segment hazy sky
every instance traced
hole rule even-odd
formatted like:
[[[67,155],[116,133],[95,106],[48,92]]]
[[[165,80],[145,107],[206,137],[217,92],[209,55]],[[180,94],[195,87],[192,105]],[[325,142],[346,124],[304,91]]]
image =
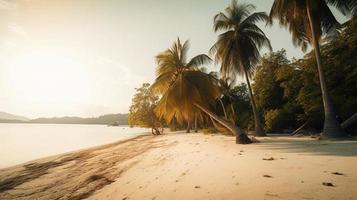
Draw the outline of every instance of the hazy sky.
[[[212,29],[212,19],[215,14],[227,7],[231,0],[73,0],[0,0],[0,110],[33,118],[38,117],[73,115],[80,116],[95,116],[108,113],[128,112],[135,86],[139,87],[143,82],[150,82],[154,81],[155,63],[154,56],[169,47],[178,36],[183,40],[189,39],[191,43],[190,56],[200,53],[207,53],[217,36]],[[274,50],[285,48],[289,57],[299,57],[303,55],[300,49],[292,47],[290,34],[277,25],[270,27],[260,26],[271,40]],[[243,0],[239,2],[247,2],[255,4],[258,11],[269,11],[273,0]],[[210,70],[219,70],[217,66]]]

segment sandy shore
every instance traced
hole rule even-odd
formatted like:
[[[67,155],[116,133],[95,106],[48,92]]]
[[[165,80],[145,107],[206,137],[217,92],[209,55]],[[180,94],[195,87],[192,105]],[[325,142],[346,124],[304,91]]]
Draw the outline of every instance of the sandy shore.
[[[173,133],[156,137],[149,135],[141,136],[128,140],[61,155],[40,159],[16,166],[0,170],[0,199],[106,199],[124,200],[137,199],[163,200],[184,199],[339,199],[357,199],[357,141],[317,141],[310,138],[284,137],[272,137],[260,138],[261,143],[246,145],[238,145],[234,143],[234,138],[220,135],[213,135]],[[323,182],[334,184],[326,187]]]

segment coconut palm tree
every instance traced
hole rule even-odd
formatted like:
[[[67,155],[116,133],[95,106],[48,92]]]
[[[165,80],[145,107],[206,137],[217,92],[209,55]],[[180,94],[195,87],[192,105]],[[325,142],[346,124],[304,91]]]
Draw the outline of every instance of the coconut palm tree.
[[[214,104],[216,100],[221,94],[218,84],[214,80],[213,82],[211,76],[201,71],[201,70],[197,67],[210,61],[209,57],[203,54],[196,56],[188,62],[186,62],[188,47],[188,43],[187,41],[182,45],[179,38],[176,43],[169,49],[160,54],[156,57],[158,65],[157,70],[157,77],[152,86],[152,90],[157,92],[162,95],[162,96],[155,110],[158,117],[166,120],[164,121],[171,122],[174,118],[177,123],[191,122],[193,119],[203,122],[203,112],[224,126],[233,133],[237,135],[238,142],[243,143],[249,143],[251,142],[243,130],[222,119],[210,111],[210,107]]]
[[[234,124],[234,120],[235,112],[233,105],[233,99],[232,90],[235,84],[234,81],[228,80],[230,79],[226,77],[224,78],[219,78],[219,73],[214,71],[212,71],[208,73],[212,78],[214,82],[215,80],[219,85],[221,90],[222,96],[222,97],[218,99],[221,105],[225,118],[226,119],[228,120],[228,116],[224,103],[222,99],[226,97],[229,101],[229,103],[233,117],[232,115],[232,120]],[[206,72],[206,69],[204,69],[203,72]],[[202,67],[201,70],[202,72]]]
[[[151,88],[155,91],[159,93],[164,94],[169,87],[173,82],[182,72],[190,70],[198,70],[200,66],[211,62],[211,59],[207,55],[203,54],[198,55],[193,58],[187,63],[187,52],[189,48],[189,41],[186,41],[182,44],[179,38],[178,38],[171,48],[170,48],[156,56],[156,60],[158,65],[156,72],[157,78],[155,82]],[[185,118],[187,123],[187,132],[191,132],[190,131],[192,120],[197,117],[194,111],[189,117],[190,118]],[[179,115],[175,117],[180,117]]]
[[[221,78],[219,81],[220,87],[224,97],[226,97],[229,101],[230,108],[232,113],[232,119],[234,123],[235,121],[235,112],[233,104],[233,96],[232,91],[234,87],[235,84],[234,81],[231,81],[227,78]]]
[[[218,102],[219,102],[222,108],[223,113],[226,120],[228,120],[228,117],[224,103],[222,100],[222,98],[223,98],[225,94],[224,93],[224,88],[222,88],[221,83],[221,79],[219,79],[219,73],[215,71],[212,71],[207,74],[212,78],[212,82],[213,81],[220,85],[220,87],[222,95],[219,99],[218,97]],[[201,68],[200,70],[205,73],[207,73],[207,69],[205,68]]]
[[[270,23],[272,23],[272,19],[275,18],[279,20],[280,24],[288,28],[292,35],[294,45],[301,46],[303,51],[306,51],[307,47],[309,44],[313,46],[317,63],[318,72],[322,94],[325,117],[323,131],[323,137],[342,137],[346,136],[346,132],[341,127],[336,118],[336,114],[334,110],[333,103],[328,93],[322,64],[319,41],[324,34],[327,36],[333,36],[338,34],[338,30],[341,26],[331,11],[329,5],[335,7],[345,15],[348,15],[357,10],[357,0],[275,0],[270,13]]]
[[[271,45],[269,40],[261,29],[255,24],[261,21],[265,21],[269,19],[267,14],[264,12],[251,13],[256,8],[251,4],[238,4],[237,1],[233,0],[230,6],[225,9],[225,12],[218,13],[214,18],[214,32],[225,31],[217,37],[218,39],[211,49],[210,52],[215,55],[215,61],[221,63],[220,71],[223,77],[228,77],[235,81],[236,75],[240,75],[245,77],[248,86],[255,124],[255,136],[263,136],[265,135],[256,106],[250,82],[254,70],[261,58],[260,49],[263,47],[267,47],[271,50]]]

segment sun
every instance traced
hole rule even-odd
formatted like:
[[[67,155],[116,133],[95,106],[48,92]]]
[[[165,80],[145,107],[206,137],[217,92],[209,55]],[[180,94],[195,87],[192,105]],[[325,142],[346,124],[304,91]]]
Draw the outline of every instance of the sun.
[[[18,56],[10,65],[10,67],[7,78],[13,92],[17,97],[27,101],[31,105],[48,105],[45,107],[50,107],[60,109],[64,107],[78,106],[89,101],[91,97],[91,82],[86,68],[81,63],[77,62],[67,55],[63,55],[49,52],[50,51],[40,51]]]

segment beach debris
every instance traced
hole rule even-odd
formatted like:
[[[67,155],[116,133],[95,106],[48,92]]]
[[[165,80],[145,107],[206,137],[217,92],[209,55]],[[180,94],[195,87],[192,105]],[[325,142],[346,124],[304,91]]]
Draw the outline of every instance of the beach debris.
[[[313,134],[309,137],[316,139],[317,140],[321,140],[321,135],[319,134]]]
[[[265,174],[264,173],[263,177],[268,178],[272,178],[272,176]]]
[[[334,187],[334,184],[330,182],[323,182],[322,185],[330,187]]]
[[[128,198],[129,197],[126,197],[122,198],[122,200],[127,200]]]
[[[251,137],[251,141],[254,143],[260,143],[260,141],[254,137]]]
[[[337,172],[333,172],[330,174],[339,175],[345,175],[343,173]]]
[[[269,157],[271,158],[263,158],[263,160],[270,161],[275,160],[274,157]]]
[[[198,189],[202,187],[199,186],[195,186],[194,188]]]

